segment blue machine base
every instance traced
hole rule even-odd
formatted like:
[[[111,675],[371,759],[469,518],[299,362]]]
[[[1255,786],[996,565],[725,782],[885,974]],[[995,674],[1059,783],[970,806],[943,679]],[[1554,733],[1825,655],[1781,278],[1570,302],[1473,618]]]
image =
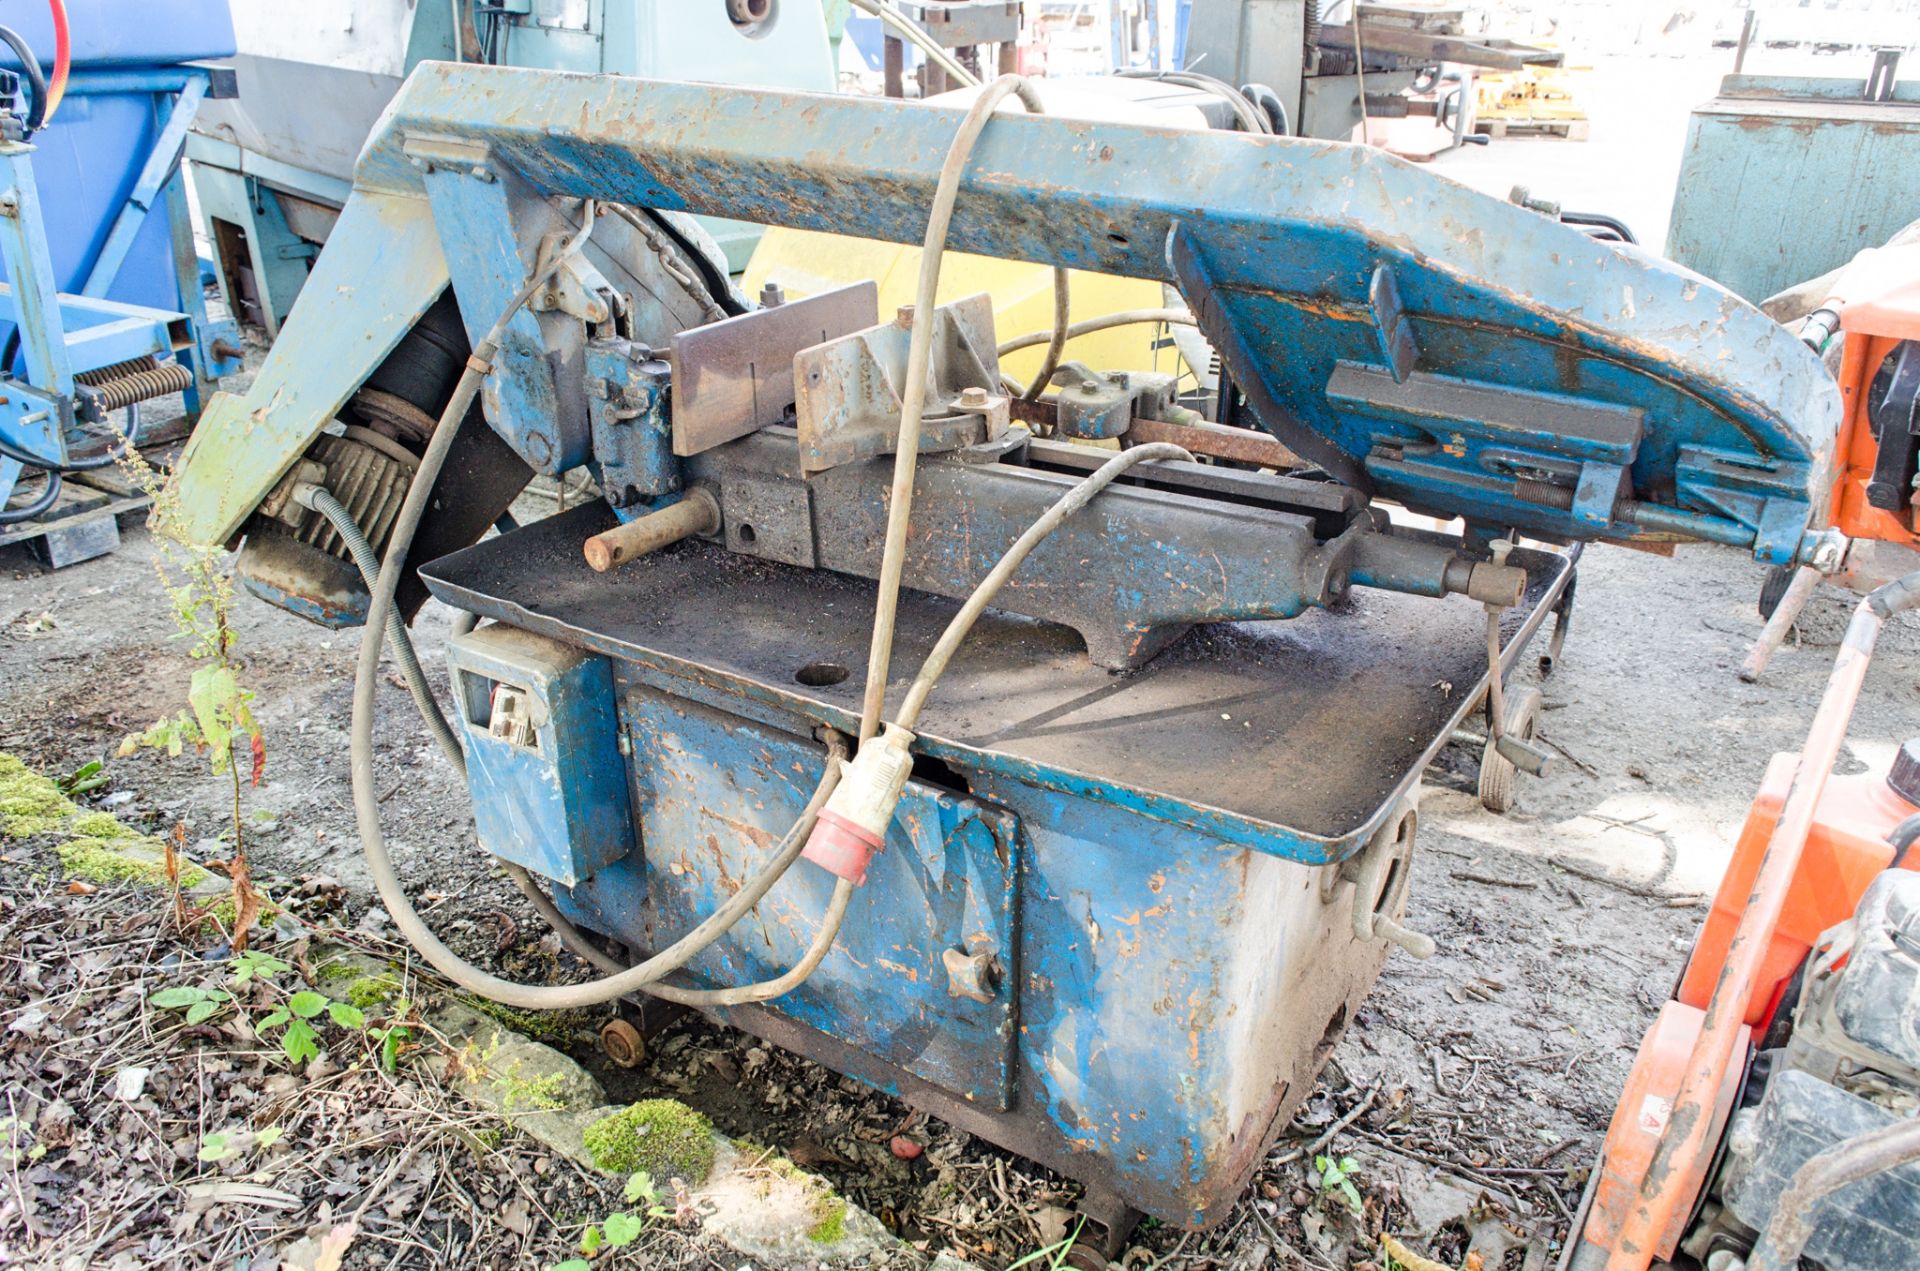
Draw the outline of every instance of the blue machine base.
[[[770,1005],[716,1015],[901,1097],[1168,1222],[1202,1227],[1223,1217],[1302,1097],[1384,960],[1386,945],[1354,937],[1353,892],[1340,867],[1403,808],[1421,769],[1478,699],[1485,679],[1482,607],[1361,590],[1347,612],[1198,629],[1138,672],[1115,676],[1092,666],[1070,629],[990,612],[959,655],[922,722],[917,772],[831,954],[804,987]],[[856,678],[809,688],[859,660],[872,616],[871,583],[744,559],[688,542],[604,576],[585,567],[577,544],[613,520],[595,503],[430,563],[421,573],[440,599],[608,661],[622,738],[603,763],[625,765],[639,849],[557,895],[571,917],[638,950],[661,948],[683,934],[762,867],[814,788],[825,762],[818,727],[852,730],[860,696]],[[713,987],[772,978],[796,962],[815,932],[834,879],[804,862],[779,882],[753,916],[690,964],[686,981]],[[1515,552],[1535,579],[1505,652],[1512,659],[1565,589],[1573,562],[1553,552]],[[951,602],[903,593],[895,663],[909,675],[953,610]],[[948,961],[985,953],[999,970],[992,992],[969,995]],[[579,770],[564,735],[551,752]]]

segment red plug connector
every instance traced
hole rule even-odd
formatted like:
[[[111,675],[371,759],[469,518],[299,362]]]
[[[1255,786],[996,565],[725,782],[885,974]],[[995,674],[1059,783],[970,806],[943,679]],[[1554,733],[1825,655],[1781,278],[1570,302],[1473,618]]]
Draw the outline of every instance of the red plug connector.
[[[872,856],[883,849],[887,830],[911,770],[913,733],[890,723],[881,735],[864,743],[851,761],[842,761],[842,778],[819,815],[802,854],[804,858],[838,877],[863,885]]]

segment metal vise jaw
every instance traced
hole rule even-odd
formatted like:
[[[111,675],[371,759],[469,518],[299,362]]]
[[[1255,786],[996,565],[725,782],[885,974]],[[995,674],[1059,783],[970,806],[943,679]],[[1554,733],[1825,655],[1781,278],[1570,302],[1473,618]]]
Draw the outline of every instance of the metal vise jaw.
[[[1042,543],[994,600],[997,608],[1071,626],[1083,636],[1094,664],[1117,670],[1139,667],[1196,623],[1291,617],[1340,600],[1354,584],[1435,596],[1459,592],[1502,604],[1517,603],[1524,573],[1471,558],[1446,541],[1390,531],[1354,492],[1324,484],[1175,462],[1142,465],[1140,484],[1113,487]],[[791,431],[768,429],[693,458],[688,476],[720,500],[723,542],[736,554],[877,578],[886,526],[891,463],[878,457],[802,476]],[[957,599],[969,594],[1019,535],[1104,457],[1102,452],[1056,442],[1025,440],[1017,429],[1000,443],[925,458],[918,468],[904,582],[911,588]]]
[[[1121,437],[1130,429],[1134,417],[1164,419],[1171,404],[1176,376],[1162,372],[1117,371],[1097,372],[1078,362],[1066,362],[1053,373],[1050,381],[1061,388],[1055,400],[1057,436],[1096,440]]]
[[[910,306],[901,308],[896,320],[803,350],[794,359],[795,409],[801,472],[809,474],[895,450],[906,391],[908,348],[915,314]],[[930,318],[933,326],[919,445],[922,452],[946,451],[998,438],[1007,430],[1008,400],[1000,391],[1000,375],[990,295],[981,294],[938,307]]]

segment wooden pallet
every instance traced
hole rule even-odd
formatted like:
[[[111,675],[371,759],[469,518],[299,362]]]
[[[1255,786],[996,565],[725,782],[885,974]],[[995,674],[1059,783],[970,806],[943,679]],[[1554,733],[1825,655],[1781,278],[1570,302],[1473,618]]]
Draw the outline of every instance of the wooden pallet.
[[[1511,136],[1551,136],[1577,142],[1589,140],[1590,121],[1585,119],[1523,118],[1482,118],[1475,122],[1475,131],[1495,139],[1501,139]]]
[[[144,512],[153,502],[116,465],[65,476],[60,494],[51,508],[39,517],[22,523],[0,525],[0,547],[25,543],[51,568],[58,569],[112,552],[119,545],[119,516]],[[140,451],[157,473],[167,474],[178,455],[188,427],[183,419],[177,427],[164,425],[152,431]],[[39,489],[39,477],[27,478],[30,488]]]

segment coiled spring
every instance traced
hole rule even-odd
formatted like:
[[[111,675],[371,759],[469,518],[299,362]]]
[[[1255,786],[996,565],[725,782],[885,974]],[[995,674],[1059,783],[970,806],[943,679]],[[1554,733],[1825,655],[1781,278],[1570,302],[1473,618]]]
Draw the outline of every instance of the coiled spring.
[[[75,380],[98,393],[99,408],[104,411],[118,410],[150,399],[184,391],[193,385],[192,372],[178,360],[161,363],[150,355],[75,375]]]

